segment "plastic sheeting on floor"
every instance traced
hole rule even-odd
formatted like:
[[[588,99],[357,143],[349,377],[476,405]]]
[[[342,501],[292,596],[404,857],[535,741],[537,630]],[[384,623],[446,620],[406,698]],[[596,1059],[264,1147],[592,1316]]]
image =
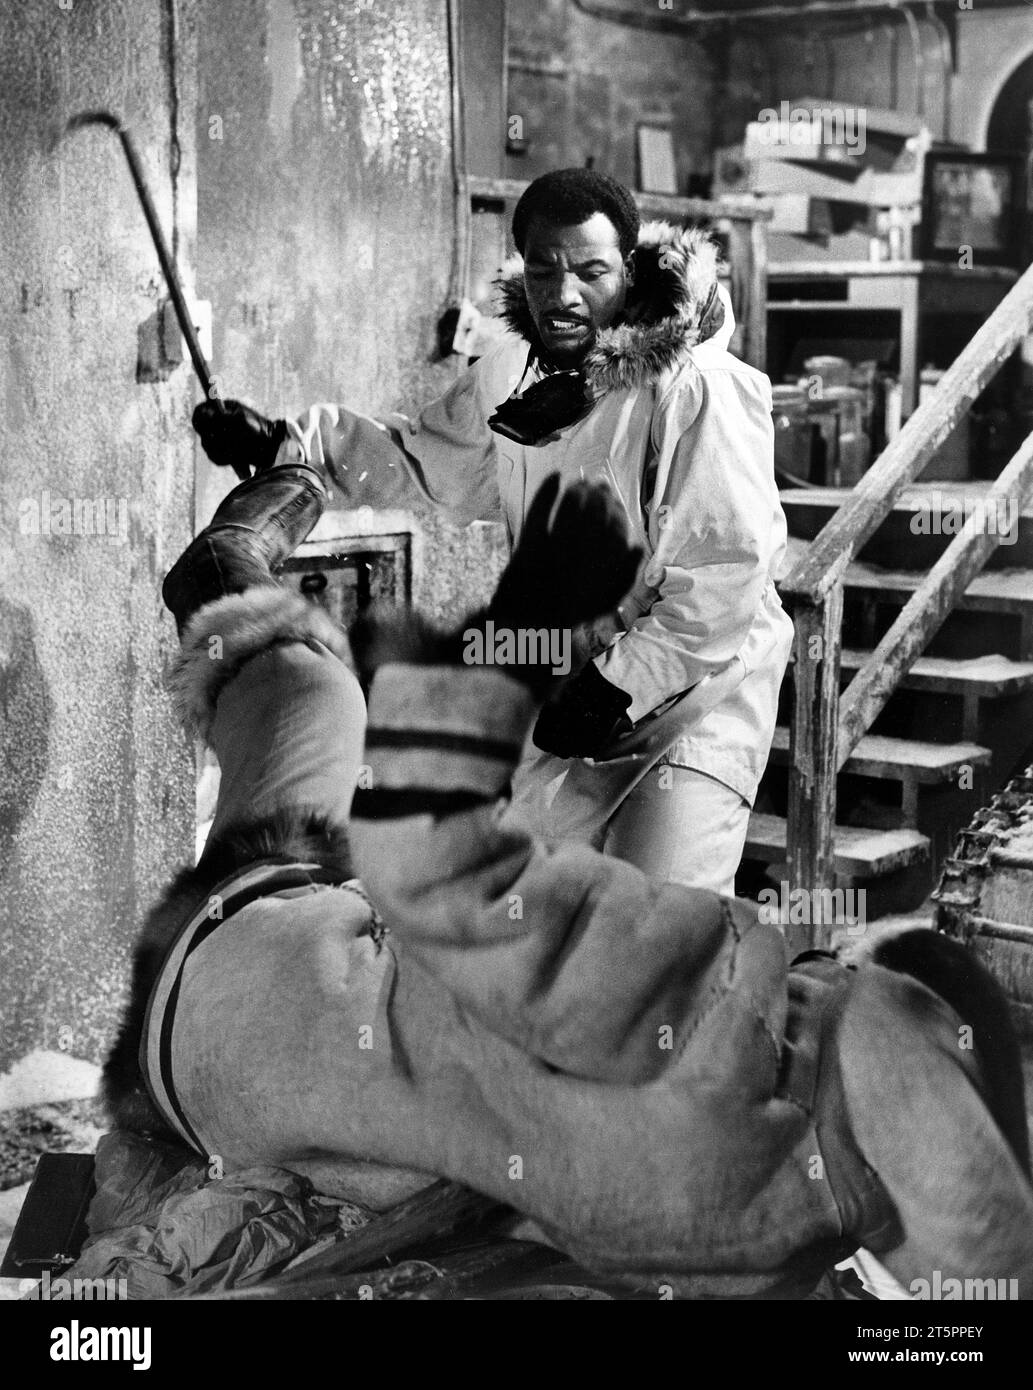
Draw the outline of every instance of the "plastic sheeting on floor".
[[[218,1176],[218,1170],[182,1147],[149,1142],[127,1132],[115,1131],[104,1136],[97,1149],[96,1190],[89,1212],[90,1235],[76,1264],[61,1274],[64,1279],[124,1279],[129,1299],[150,1299],[250,1287],[284,1269],[297,1256],[366,1222],[368,1215],[361,1208],[317,1194],[307,1179],[278,1167],[259,1165]]]

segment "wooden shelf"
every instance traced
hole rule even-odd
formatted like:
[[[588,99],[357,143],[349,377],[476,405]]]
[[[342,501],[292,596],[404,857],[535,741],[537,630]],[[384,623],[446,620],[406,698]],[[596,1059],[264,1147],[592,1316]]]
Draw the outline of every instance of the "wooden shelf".
[[[774,214],[769,200],[751,195],[729,196],[713,200],[690,198],[631,190],[640,211],[648,217],[678,220],[710,220],[722,218],[737,220],[768,222]],[[528,186],[528,181],[468,175],[466,181],[470,197],[500,201],[516,202]]]
[[[770,262],[768,266],[769,279],[835,279],[851,277],[885,277],[922,275],[961,279],[967,282],[976,279],[1012,284],[1018,279],[1018,272],[1010,267],[996,266],[975,266],[965,269],[951,262],[909,260],[905,261],[802,261],[796,262]]]
[[[772,300],[768,299],[767,309],[769,313],[780,311],[790,311],[795,312],[816,310],[824,312],[835,311],[850,311],[868,313],[872,312],[868,306],[852,303],[848,300]]]

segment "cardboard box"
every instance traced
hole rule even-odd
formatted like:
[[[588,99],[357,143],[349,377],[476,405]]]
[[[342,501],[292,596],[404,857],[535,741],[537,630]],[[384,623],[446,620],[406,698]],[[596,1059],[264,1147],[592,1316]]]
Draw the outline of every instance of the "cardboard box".
[[[750,191],[772,196],[793,194],[832,201],[843,201],[875,207],[913,205],[921,202],[922,180],[920,169],[905,173],[881,173],[852,162],[803,163],[788,159],[765,158],[751,160],[749,164]]]
[[[827,237],[832,232],[832,219],[828,201],[801,194],[775,195],[771,200],[773,211],[773,218],[768,224],[769,233],[793,233],[802,235]]]

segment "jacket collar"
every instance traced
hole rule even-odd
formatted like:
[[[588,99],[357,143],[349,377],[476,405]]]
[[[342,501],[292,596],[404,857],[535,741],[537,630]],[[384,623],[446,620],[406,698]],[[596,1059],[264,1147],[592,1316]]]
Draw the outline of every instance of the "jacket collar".
[[[715,332],[721,322],[721,308],[711,295],[717,283],[718,249],[707,233],[699,229],[682,230],[659,220],[642,225],[636,250],[636,277],[620,324],[602,331],[584,361],[587,392],[596,398],[613,391],[652,385],[683,360],[689,349]],[[524,284],[522,259],[517,255],[505,264],[497,283],[501,316],[509,328],[527,341],[536,357],[543,349],[529,309]]]

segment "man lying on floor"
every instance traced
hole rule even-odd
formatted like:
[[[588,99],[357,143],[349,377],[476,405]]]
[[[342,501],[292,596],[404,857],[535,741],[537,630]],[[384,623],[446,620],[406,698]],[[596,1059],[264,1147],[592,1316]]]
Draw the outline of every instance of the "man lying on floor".
[[[556,503],[556,479],[544,485],[490,607],[450,636],[429,634],[413,622],[372,642],[369,723],[344,637],[323,612],[278,585],[272,573],[311,529],[326,497],[318,474],[302,465],[262,472],[233,491],[169,576],[163,593],[181,628],[180,700],[219,757],[223,784],[208,847],[197,869],[183,873],[146,927],[136,959],[133,1003],[106,1071],[106,1096],[118,1125],[181,1139],[230,1168],[270,1162],[310,1177],[318,1188],[383,1208],[443,1175],[512,1205],[584,1265],[698,1297],[806,1292],[823,1268],[863,1244],[900,1279],[1017,1278],[1023,1298],[1033,1296],[1033,1193],[1017,1054],[998,987],[958,945],[925,930],[895,939],[857,968],[817,955],[787,967],[781,935],[749,903],[647,879],[637,868],[578,845],[550,849],[505,822],[504,792],[552,676],[541,669],[463,666],[463,632],[490,619],[497,629],[570,627],[607,611],[636,569],[619,514],[606,490],[578,483]],[[371,785],[352,795],[363,763]]]

